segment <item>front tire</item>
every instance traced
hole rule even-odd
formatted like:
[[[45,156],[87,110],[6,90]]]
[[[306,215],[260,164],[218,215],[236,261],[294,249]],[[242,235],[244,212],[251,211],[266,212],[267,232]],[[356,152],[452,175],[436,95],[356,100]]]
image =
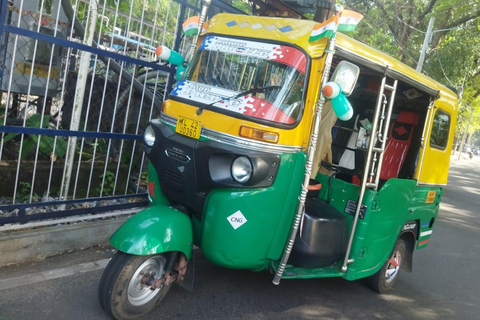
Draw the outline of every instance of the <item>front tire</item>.
[[[144,315],[153,310],[162,300],[166,295],[172,285],[164,286],[157,289],[153,289],[149,286],[140,282],[146,273],[151,275],[155,273],[154,277],[159,278],[164,275],[164,271],[168,258],[166,254],[161,254],[145,256],[137,256],[128,254],[118,251],[113,257],[105,269],[100,281],[98,293],[100,303],[103,309],[116,319],[134,319]]]
[[[398,239],[391,254],[380,270],[376,273],[368,278],[368,283],[371,288],[376,291],[380,293],[385,293],[391,290],[398,277],[401,267],[402,269],[403,264],[406,254],[406,246],[404,240]]]

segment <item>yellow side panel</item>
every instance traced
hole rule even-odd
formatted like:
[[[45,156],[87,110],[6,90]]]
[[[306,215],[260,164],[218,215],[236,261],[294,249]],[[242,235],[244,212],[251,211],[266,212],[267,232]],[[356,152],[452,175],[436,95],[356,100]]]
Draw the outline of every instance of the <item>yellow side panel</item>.
[[[449,95],[449,92],[442,91],[440,98],[436,101],[435,106],[434,113],[430,120],[429,131],[426,135],[424,156],[419,158],[419,166],[417,166],[416,178],[420,184],[437,185],[447,185],[449,167],[456,123],[458,110],[458,104],[456,95],[454,94]],[[449,114],[451,119],[448,142],[444,151],[431,146],[430,140],[432,124],[435,113],[440,109]],[[424,150],[422,148],[421,153],[422,154]]]
[[[430,147],[429,142],[428,144],[424,159],[423,167],[420,173],[419,184],[440,185],[445,185],[447,182],[450,159],[450,148],[443,150],[435,149]]]

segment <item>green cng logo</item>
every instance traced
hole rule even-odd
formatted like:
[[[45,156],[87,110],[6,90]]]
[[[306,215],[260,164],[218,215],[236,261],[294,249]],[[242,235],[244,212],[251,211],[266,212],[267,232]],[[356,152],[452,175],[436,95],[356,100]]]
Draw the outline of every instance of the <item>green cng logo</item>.
[[[228,217],[227,218],[228,221],[232,226],[235,230],[247,222],[247,220],[241,212],[240,209],[233,214]]]

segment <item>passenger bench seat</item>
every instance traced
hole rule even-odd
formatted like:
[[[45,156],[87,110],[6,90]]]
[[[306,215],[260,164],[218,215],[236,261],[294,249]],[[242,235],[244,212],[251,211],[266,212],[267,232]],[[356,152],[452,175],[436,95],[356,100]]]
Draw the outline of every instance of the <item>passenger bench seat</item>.
[[[385,151],[383,164],[380,176],[380,179],[385,180],[398,177],[400,170],[404,162],[411,142],[412,136],[415,126],[417,126],[420,118],[419,114],[409,111],[401,111],[398,116],[398,117],[392,125],[390,129],[387,145]]]

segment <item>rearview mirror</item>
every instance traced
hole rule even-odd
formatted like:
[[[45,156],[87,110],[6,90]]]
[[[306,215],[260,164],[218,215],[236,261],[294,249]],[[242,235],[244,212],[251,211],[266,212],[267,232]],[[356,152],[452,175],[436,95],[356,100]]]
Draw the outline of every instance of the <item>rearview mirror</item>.
[[[352,63],[345,61],[341,61],[337,66],[330,80],[339,84],[341,88],[342,92],[345,96],[349,96],[353,91],[355,87],[359,74],[360,70],[358,66]]]

